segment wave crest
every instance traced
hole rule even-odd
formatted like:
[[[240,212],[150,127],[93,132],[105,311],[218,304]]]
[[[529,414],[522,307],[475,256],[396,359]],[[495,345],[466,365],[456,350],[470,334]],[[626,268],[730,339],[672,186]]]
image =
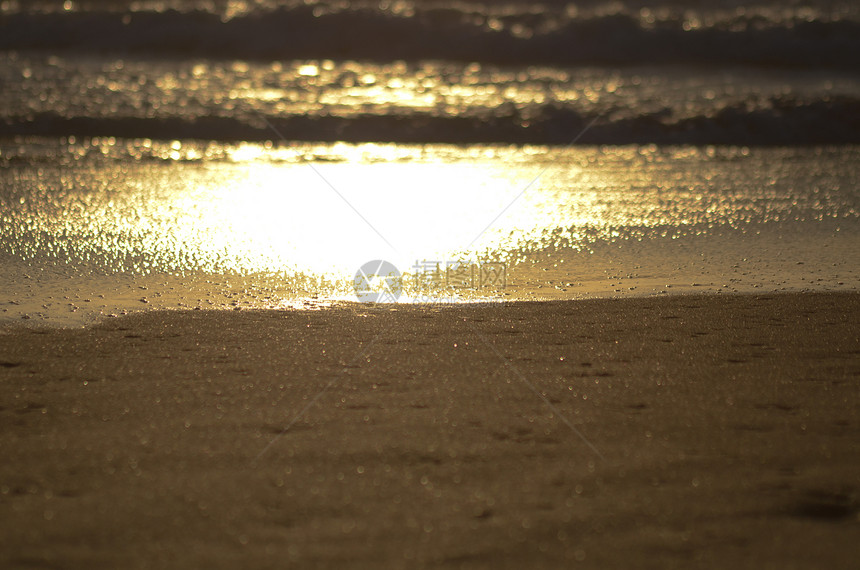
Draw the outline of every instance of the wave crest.
[[[319,6],[302,5],[265,11],[251,11],[231,18],[203,10],[176,10],[129,12],[91,11],[8,13],[0,17],[0,50],[72,50],[114,54],[123,53],[258,59],[330,58],[335,59],[403,60],[438,59],[509,64],[657,64],[674,63],[733,64],[854,69],[860,64],[860,22],[849,19],[801,16],[768,20],[753,12],[705,23],[685,15],[655,19],[644,12],[634,14],[622,12],[582,15],[564,11],[540,15],[529,11],[493,15],[468,8],[434,7],[397,12],[362,7],[321,11]]]

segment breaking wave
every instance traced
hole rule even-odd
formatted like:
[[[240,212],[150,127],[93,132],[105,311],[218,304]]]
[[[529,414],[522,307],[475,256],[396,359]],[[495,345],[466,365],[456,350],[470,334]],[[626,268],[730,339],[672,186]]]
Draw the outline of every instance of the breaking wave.
[[[95,10],[0,12],[0,50],[55,50],[184,57],[213,57],[275,60],[305,58],[363,59],[379,61],[437,59],[501,64],[602,65],[689,63],[856,69],[860,64],[860,19],[800,11],[776,15],[741,9],[704,19],[688,12],[668,12],[659,17],[647,10],[583,11],[559,6],[536,10],[525,4],[513,9],[494,11],[482,5],[459,3],[448,5],[428,4],[398,11],[358,6],[321,9],[320,5],[295,5],[252,10],[232,16],[198,8],[127,11]]]

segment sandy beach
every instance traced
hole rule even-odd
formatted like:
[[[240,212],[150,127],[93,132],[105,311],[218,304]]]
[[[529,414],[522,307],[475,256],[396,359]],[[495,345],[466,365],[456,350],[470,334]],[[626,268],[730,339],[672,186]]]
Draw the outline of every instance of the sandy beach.
[[[0,550],[0,569],[422,569],[697,568],[768,570],[860,568],[860,2],[845,0],[573,1],[378,0],[0,0]]]
[[[11,568],[491,568],[634,567],[847,568],[855,564],[860,515],[860,393],[860,294],[808,293],[804,294],[684,296],[440,307],[349,304],[319,311],[156,311],[103,321],[85,329],[44,329],[9,325],[0,332],[0,423],[0,566]]]

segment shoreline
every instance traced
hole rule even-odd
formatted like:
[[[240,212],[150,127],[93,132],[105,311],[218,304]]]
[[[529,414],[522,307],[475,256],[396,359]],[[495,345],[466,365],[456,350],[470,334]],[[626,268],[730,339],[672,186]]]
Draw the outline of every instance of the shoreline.
[[[508,303],[492,306],[347,305],[322,310],[154,311],[105,320],[83,329],[3,327],[0,342],[3,389],[0,393],[0,447],[7,459],[0,471],[0,565],[79,567],[283,567],[423,567],[442,568],[606,566],[837,567],[853,561],[860,516],[860,406],[856,403],[860,370],[860,293],[695,295]]]
[[[632,239],[596,243],[581,251],[558,252],[550,258],[519,262],[508,266],[507,286],[499,290],[477,289],[438,291],[438,295],[463,294],[464,306],[485,297],[493,303],[578,301],[598,299],[643,299],[655,296],[698,295],[856,293],[860,288],[860,273],[848,262],[857,251],[858,234],[833,221],[793,233],[779,227],[763,226],[754,233],[724,231],[675,239],[668,237],[638,242]],[[22,324],[32,327],[81,328],[122,316],[162,310],[261,310],[310,309],[357,302],[351,284],[326,289],[292,277],[262,274],[244,275],[198,273],[176,274],[159,272],[148,275],[86,271],[72,266],[44,264],[3,259],[6,274],[0,277],[0,289],[6,292],[6,300],[0,299],[0,328]],[[411,306],[402,299],[398,307]]]

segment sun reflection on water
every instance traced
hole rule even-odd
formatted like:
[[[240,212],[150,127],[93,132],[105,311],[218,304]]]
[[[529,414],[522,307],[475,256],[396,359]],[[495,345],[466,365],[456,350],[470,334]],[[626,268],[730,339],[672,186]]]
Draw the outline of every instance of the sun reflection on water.
[[[298,271],[319,274],[341,274],[352,271],[367,259],[386,258],[403,268],[419,259],[447,259],[456,252],[463,253],[484,228],[516,195],[523,183],[523,176],[506,176],[503,169],[485,165],[428,163],[347,162],[318,164],[311,168],[305,164],[276,165],[264,163],[245,164],[232,169],[229,176],[210,181],[209,188],[191,193],[180,190],[164,197],[179,214],[173,221],[173,237],[219,265],[226,261],[231,270],[242,272]]]
[[[238,144],[105,140],[74,141],[51,150],[23,145],[3,150],[3,159],[14,166],[16,153],[29,153],[29,159],[9,169],[11,182],[3,188],[3,250],[23,259],[53,258],[74,267],[98,266],[113,272],[166,273],[261,274],[349,283],[357,268],[370,259],[387,259],[406,273],[418,260],[523,261],[566,249],[587,249],[598,240],[633,239],[670,235],[697,235],[716,227],[742,228],[758,223],[833,217],[857,218],[857,205],[835,186],[829,189],[820,183],[826,173],[814,173],[820,186],[812,191],[789,169],[768,173],[768,154],[737,148],[664,148],[632,147],[557,149],[541,147],[366,144]],[[762,180],[744,180],[742,172],[762,172]]]

